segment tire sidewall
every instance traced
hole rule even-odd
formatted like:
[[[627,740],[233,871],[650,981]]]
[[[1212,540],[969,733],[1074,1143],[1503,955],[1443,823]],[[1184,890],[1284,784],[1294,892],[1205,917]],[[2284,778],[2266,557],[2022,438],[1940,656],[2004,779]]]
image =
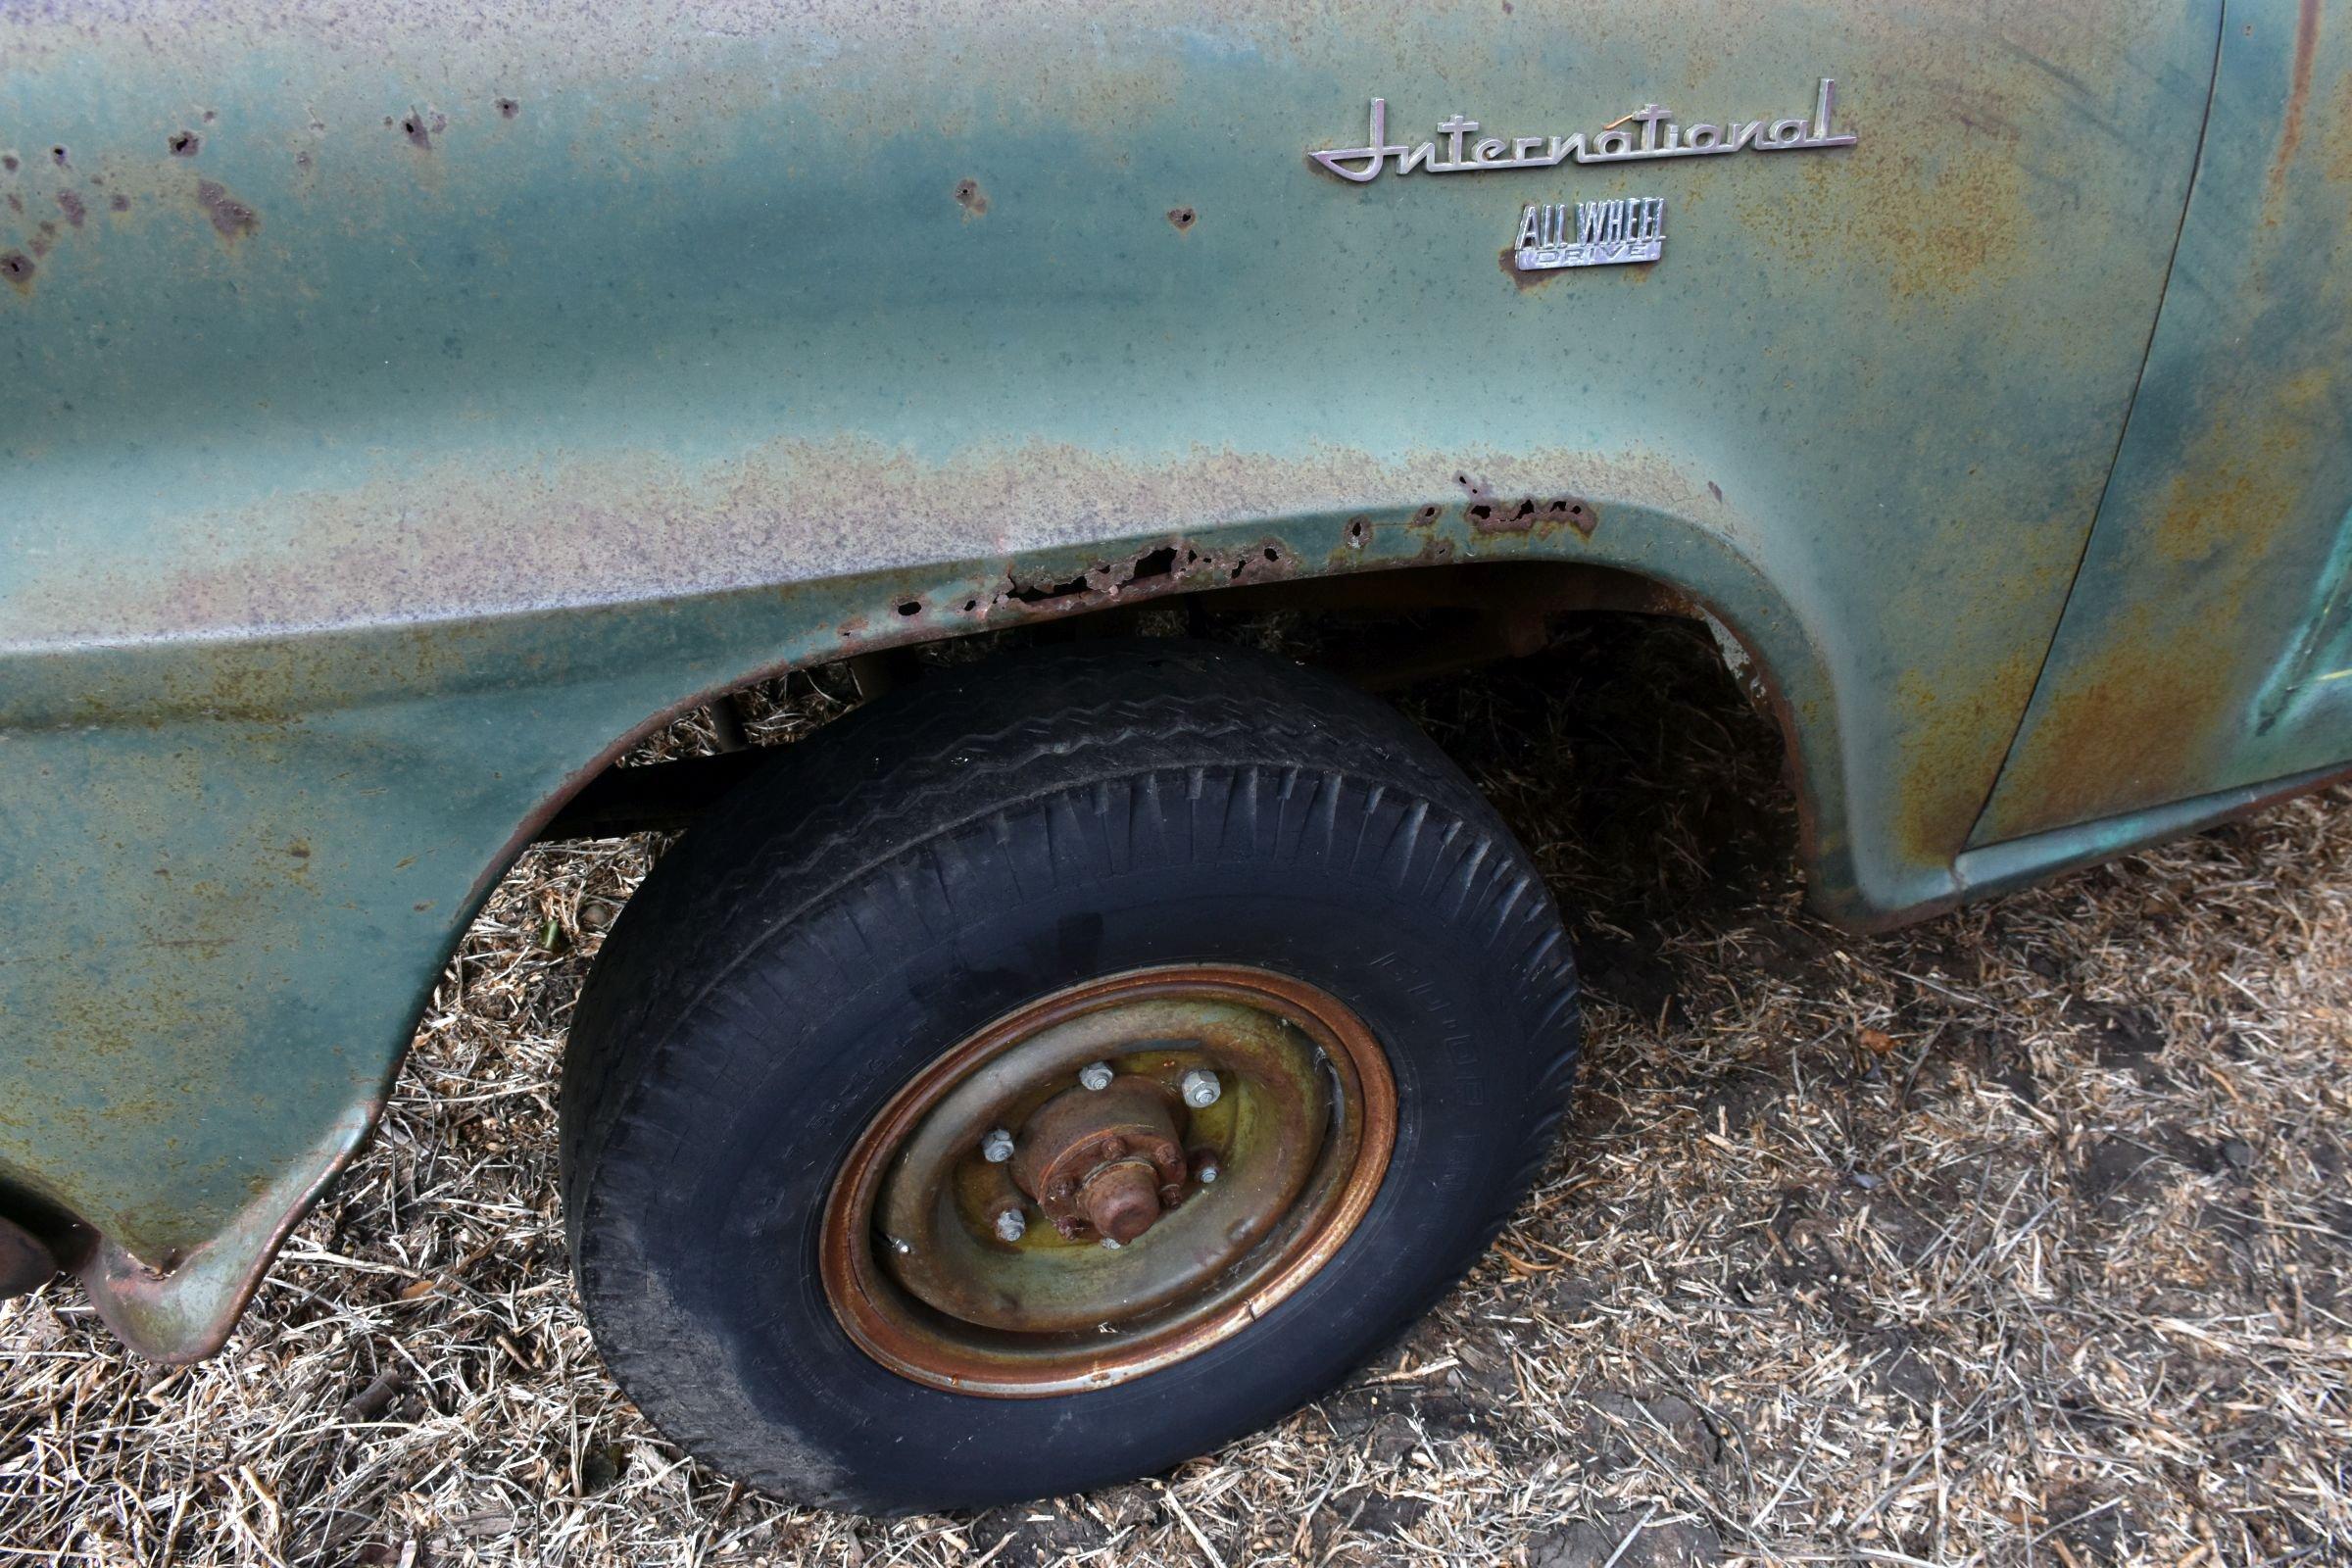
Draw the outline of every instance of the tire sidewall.
[[[1076,791],[943,834],[822,900],[754,948],[679,1020],[656,1066],[684,1114],[655,1114],[655,1148],[640,1125],[616,1142],[592,1187],[582,1282],[602,1339],[642,1348],[614,1366],[642,1406],[708,1459],[791,1494],[870,1511],[979,1505],[1083,1489],[1159,1470],[1297,1407],[1395,1338],[1474,1258],[1520,1190],[1530,1119],[1551,1114],[1542,1088],[1564,1041],[1530,1037],[1521,955],[1499,949],[1485,922],[1384,862],[1330,856],[1306,840],[1205,859],[1152,852],[1025,865],[1020,851],[1088,813]],[[1374,1204],[1333,1260],[1254,1325],[1188,1360],[1099,1392],[1016,1399],[952,1395],[902,1378],[864,1355],[838,1324],[815,1268],[822,1209],[843,1158],[861,1130],[913,1074],[991,1020],[1064,986],[1173,962],[1261,966],[1319,987],[1354,1009],[1386,1050],[1400,1106],[1395,1151]],[[1328,781],[1368,821],[1379,791]],[[1419,831],[1452,839],[1463,824],[1424,817]]]

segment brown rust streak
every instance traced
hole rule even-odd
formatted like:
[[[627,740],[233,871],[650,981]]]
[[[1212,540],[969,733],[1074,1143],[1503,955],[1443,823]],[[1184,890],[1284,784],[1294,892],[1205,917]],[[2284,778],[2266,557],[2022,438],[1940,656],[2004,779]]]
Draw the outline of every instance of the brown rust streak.
[[[2137,554],[2161,582],[2116,614],[2082,662],[2051,683],[2045,709],[2002,788],[2031,804],[2034,828],[2064,826],[2196,793],[2196,782],[2223,766],[2216,753],[2240,729],[2242,691],[2226,640],[2216,633],[2251,611],[2280,534],[2301,515],[2296,505],[2314,460],[2309,427],[2296,417],[2246,422],[2226,417],[2209,427],[2158,503]],[[2290,409],[2325,393],[2326,377],[2287,402]]]
[[[1905,808],[1893,820],[1906,854],[1930,864],[1949,858],[1965,841],[1986,803],[1987,781],[1982,765],[1985,734],[2014,725],[2030,699],[2041,665],[2042,646],[2031,644],[2016,648],[1997,664],[1978,672],[1967,685],[1954,687],[1908,669],[1896,679],[1892,702],[1906,718],[1900,796]]]
[[[2290,86],[2276,156],[2270,172],[2266,206],[2274,206],[2283,195],[2287,172],[2301,144],[2320,31],[2320,0],[2300,0],[2298,13]]]

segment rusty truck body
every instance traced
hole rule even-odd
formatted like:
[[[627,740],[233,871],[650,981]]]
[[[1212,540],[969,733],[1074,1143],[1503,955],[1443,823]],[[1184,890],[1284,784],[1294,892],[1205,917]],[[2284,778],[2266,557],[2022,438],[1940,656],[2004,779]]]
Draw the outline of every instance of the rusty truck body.
[[[214,1352],[288,1230],[369,1136],[437,972],[501,872],[618,755],[672,716],[780,671],[1183,596],[1378,582],[1523,618],[1608,604],[1705,615],[1784,730],[1815,904],[1860,929],[1917,919],[2345,776],[2352,752],[2352,12],[2334,0],[2040,0],[1360,6],[934,3],[470,8],[126,1],[0,7],[0,1206],[24,1283],[69,1266],[126,1344],[165,1360]],[[849,1337],[909,1386],[965,1387],[854,1313],[834,1300]],[[1026,1211],[1114,1241],[1133,1192]],[[1330,1115],[1409,1116],[1367,1056]],[[878,1507],[894,1497],[787,1471],[776,1490]]]

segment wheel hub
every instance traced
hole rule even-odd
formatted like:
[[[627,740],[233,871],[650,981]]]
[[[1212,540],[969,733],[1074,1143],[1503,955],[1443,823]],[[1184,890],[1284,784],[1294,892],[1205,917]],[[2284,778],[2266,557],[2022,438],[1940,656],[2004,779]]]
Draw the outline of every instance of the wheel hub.
[[[1121,1246],[1134,1241],[1187,1197],[1188,1164],[1172,1120],[1179,1103],[1161,1082],[1144,1076],[1117,1076],[1101,1092],[1080,1088],[1064,1091],[1035,1110],[1017,1137],[1009,1173],[1020,1191],[1038,1203],[1060,1237],[1074,1241],[1093,1235]]]
[[[1371,1203],[1394,1145],[1396,1097],[1385,1054],[1359,1019],[1328,993],[1259,970],[1221,966],[1144,970],[1068,989],[998,1021],[949,1052],[899,1094],[861,1134],[838,1174],[824,1219],[819,1271],[838,1319],[865,1352],[908,1378],[960,1392],[1021,1396],[1102,1386],[1176,1361],[1243,1329],[1329,1260]]]

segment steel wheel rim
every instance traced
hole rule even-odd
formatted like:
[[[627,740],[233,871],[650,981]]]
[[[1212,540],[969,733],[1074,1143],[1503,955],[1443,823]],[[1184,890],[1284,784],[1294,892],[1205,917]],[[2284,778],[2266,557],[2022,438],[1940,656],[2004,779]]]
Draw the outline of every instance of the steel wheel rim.
[[[1192,1357],[1242,1332],[1325,1267],[1371,1207],[1396,1144],[1396,1093],[1385,1052],[1354,1011],[1319,988],[1258,968],[1189,964],[1132,971],[1057,991],[980,1029],[918,1072],[865,1127],[841,1163],[827,1200],[819,1240],[819,1278],[837,1320],[863,1353],[896,1373],[935,1389],[1001,1397],[1035,1397],[1111,1386]],[[1133,1204],[1147,1180],[1156,1180],[1160,1215],[1122,1249],[1107,1249],[1085,1215],[1135,1216],[1117,1204],[1086,1206],[1109,1183]],[[1215,1072],[1221,1091],[1212,1105],[1183,1103],[1184,1073]],[[986,1134],[1007,1121],[1019,1127],[1012,1158],[991,1162],[981,1151]],[[1078,1068],[1097,1061],[1118,1068],[1109,1089],[1097,1093],[1075,1083]],[[1017,1201],[1027,1229],[1008,1242],[991,1218]],[[1185,1180],[1168,1183],[1166,1128],[1181,1147]],[[1164,1124],[1152,1121],[1153,1084],[1177,1100]],[[1199,1181],[1200,1154],[1218,1165],[1211,1183]],[[1093,1171],[1071,1198],[1069,1171]]]

